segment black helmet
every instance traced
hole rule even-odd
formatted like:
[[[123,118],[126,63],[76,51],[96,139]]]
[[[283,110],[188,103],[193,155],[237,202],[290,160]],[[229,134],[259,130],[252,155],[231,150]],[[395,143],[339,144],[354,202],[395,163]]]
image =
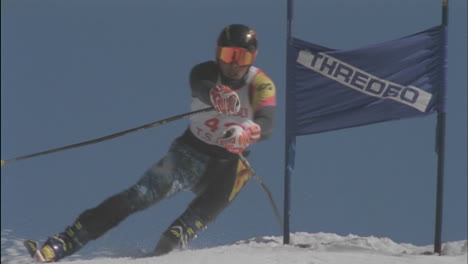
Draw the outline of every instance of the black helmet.
[[[233,24],[224,28],[220,34],[217,41],[217,47],[239,47],[244,48],[250,52],[255,53],[257,49],[257,37],[255,31],[247,26],[240,24]]]

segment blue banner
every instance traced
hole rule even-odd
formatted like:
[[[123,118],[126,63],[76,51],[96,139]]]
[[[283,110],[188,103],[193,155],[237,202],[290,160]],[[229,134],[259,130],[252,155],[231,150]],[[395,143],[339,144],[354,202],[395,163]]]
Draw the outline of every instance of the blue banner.
[[[437,111],[444,111],[445,98],[446,42],[446,26],[437,26],[422,32],[396,40],[345,51],[330,49],[295,38],[289,44],[288,50],[289,66],[287,72],[288,76],[287,127],[287,134],[294,136],[317,133],[386,121],[427,115]]]

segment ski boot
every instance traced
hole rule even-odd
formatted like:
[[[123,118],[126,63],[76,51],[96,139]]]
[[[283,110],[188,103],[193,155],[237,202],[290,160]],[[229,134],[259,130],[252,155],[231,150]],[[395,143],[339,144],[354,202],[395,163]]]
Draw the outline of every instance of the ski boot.
[[[205,226],[199,218],[194,215],[191,211],[186,211],[183,215],[176,220],[174,222],[162,235],[154,251],[147,255],[149,256],[158,256],[166,254],[175,249],[181,249],[185,248],[190,240],[196,237],[196,232],[205,229]]]
[[[38,245],[37,242],[29,240],[24,243],[32,257],[37,261],[42,263],[51,262],[55,262],[67,256],[70,256],[84,246],[90,239],[87,231],[83,229],[79,222],[75,222],[73,226],[66,228],[64,232],[58,234],[50,237],[47,240],[43,245],[41,249],[38,249]]]

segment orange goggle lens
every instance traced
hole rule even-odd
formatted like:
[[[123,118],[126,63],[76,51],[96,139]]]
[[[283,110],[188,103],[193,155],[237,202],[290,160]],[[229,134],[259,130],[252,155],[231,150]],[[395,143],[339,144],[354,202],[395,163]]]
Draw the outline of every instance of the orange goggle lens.
[[[229,64],[233,62],[240,66],[252,65],[255,59],[256,53],[249,52],[248,50],[238,47],[218,47],[217,50],[218,59],[222,60],[224,62]]]

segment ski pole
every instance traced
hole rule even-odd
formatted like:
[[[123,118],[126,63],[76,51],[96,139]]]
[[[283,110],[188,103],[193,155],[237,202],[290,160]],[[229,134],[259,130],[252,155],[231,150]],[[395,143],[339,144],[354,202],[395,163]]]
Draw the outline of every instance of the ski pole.
[[[244,166],[251,171],[252,175],[256,180],[267,195],[269,199],[271,205],[273,209],[278,222],[280,224],[280,228],[282,228],[283,227],[282,220],[281,216],[275,202],[271,193],[269,189],[255,172],[246,159],[243,155],[244,154],[240,153],[239,157]]]
[[[208,107],[203,109],[202,109],[182,114],[147,124],[137,127],[105,136],[87,141],[65,146],[52,149],[44,151],[5,160],[1,160],[1,167],[5,164],[34,157],[38,156],[52,153],[69,149],[97,143],[100,142],[118,137],[146,129],[165,124],[166,123],[187,117],[200,113],[210,111],[214,109],[214,107]]]

